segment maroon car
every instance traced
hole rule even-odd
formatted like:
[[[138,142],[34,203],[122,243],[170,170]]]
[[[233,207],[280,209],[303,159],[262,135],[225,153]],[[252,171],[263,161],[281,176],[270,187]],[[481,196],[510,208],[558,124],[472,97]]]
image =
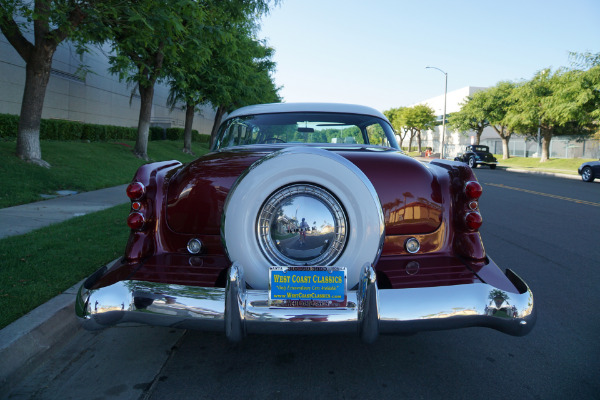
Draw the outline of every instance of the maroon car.
[[[392,128],[383,114],[371,108],[353,105],[308,103],[255,105],[232,112],[221,126],[212,152],[186,165],[173,161],[142,165],[127,190],[132,206],[127,221],[131,231],[124,256],[100,269],[86,280],[79,292],[76,310],[86,329],[97,329],[128,322],[224,332],[233,341],[254,333],[356,333],[369,343],[380,335],[478,326],[492,328],[515,336],[527,334],[536,322],[533,296],[525,282],[509,269],[503,273],[486,253],[478,230],[483,223],[478,204],[483,189],[465,163],[437,159],[426,165],[400,152]]]

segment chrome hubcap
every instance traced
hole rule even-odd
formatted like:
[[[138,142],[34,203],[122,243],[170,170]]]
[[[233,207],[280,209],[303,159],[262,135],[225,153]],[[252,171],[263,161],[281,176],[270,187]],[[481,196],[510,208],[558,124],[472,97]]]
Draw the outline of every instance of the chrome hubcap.
[[[347,239],[348,226],[345,212],[336,198],[323,188],[308,184],[294,184],[280,189],[275,192],[266,200],[259,213],[257,224],[257,238],[263,252],[273,265],[330,265],[340,256],[344,249]]]

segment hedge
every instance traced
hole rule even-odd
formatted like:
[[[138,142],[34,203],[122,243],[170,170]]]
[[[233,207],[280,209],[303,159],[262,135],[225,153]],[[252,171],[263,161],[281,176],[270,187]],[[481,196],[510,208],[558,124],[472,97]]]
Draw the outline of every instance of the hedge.
[[[137,128],[131,128],[119,126],[107,125],[89,124],[72,121],[53,119],[42,119],[40,129],[40,139],[45,140],[59,140],[63,141],[76,140],[102,141],[115,140],[130,140],[135,141],[137,138]],[[0,137],[5,138],[17,138],[19,116],[11,114],[0,114]],[[150,127],[149,140],[183,140],[183,135],[184,129],[180,128],[174,128]],[[210,135],[199,134],[198,130],[193,130],[193,139],[198,138],[198,143],[210,143]]]

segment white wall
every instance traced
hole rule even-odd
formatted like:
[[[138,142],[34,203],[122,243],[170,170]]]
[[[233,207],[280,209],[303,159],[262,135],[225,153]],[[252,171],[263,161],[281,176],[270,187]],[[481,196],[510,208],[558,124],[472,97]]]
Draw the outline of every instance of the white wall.
[[[58,48],[53,59],[52,72],[46,93],[42,117],[50,119],[55,118],[89,123],[137,127],[140,107],[139,93],[136,89],[130,105],[130,99],[133,87],[119,81],[117,75],[111,75],[108,71],[109,64],[106,49],[96,49],[82,58],[76,54],[74,47],[67,43],[63,43]],[[0,113],[11,114],[19,114],[21,105],[25,78],[25,63],[4,36],[0,34]],[[174,127],[184,127],[185,114],[183,110],[176,109],[171,112],[166,105],[169,89],[166,85],[156,84],[152,112],[151,122],[161,122]],[[201,113],[195,115],[193,128],[201,133],[210,134],[215,112],[209,107],[204,107]],[[87,65],[92,71],[84,75],[77,73],[82,65]]]

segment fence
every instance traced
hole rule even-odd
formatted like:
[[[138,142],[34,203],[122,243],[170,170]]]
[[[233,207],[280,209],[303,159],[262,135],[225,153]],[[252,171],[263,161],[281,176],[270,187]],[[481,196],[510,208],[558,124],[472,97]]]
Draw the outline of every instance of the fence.
[[[589,139],[578,140],[572,137],[556,137],[551,140],[550,145],[550,158],[579,158],[600,159],[600,141]],[[539,157],[538,152],[538,143],[534,140],[527,140],[523,138],[512,138],[509,142],[509,150],[511,156],[522,157]],[[481,144],[489,146],[491,152],[495,154],[503,154],[502,143],[500,139],[486,139],[481,141]],[[539,149],[541,153],[541,143]]]

